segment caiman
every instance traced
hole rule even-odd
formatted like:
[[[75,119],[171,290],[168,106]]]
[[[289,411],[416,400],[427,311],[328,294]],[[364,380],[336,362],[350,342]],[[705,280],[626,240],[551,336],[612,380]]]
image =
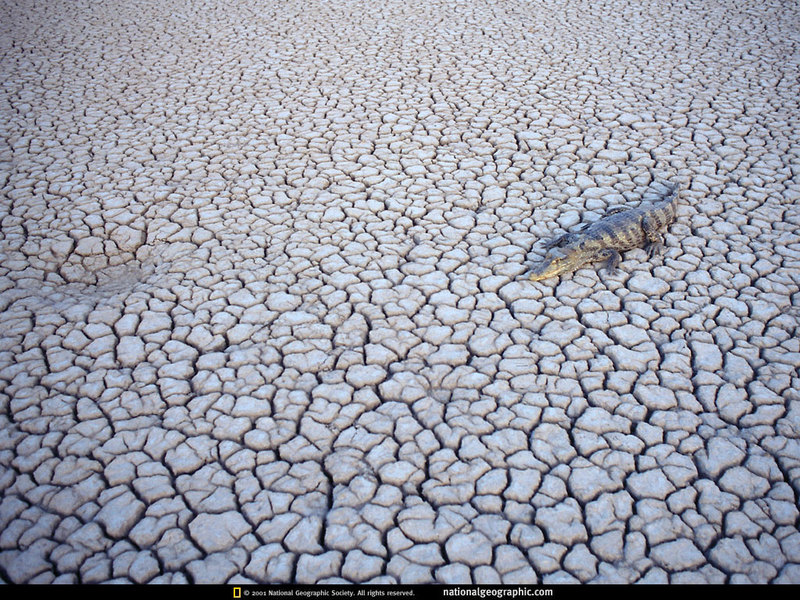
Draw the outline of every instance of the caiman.
[[[544,259],[533,267],[530,280],[537,281],[573,271],[584,265],[606,259],[605,270],[611,273],[615,272],[621,259],[620,253],[631,249],[644,247],[650,258],[663,248],[663,238],[660,230],[675,220],[679,185],[673,183],[661,199],[634,207],[614,206],[598,221],[585,224],[577,231],[558,236],[546,242],[545,247],[548,251]]]

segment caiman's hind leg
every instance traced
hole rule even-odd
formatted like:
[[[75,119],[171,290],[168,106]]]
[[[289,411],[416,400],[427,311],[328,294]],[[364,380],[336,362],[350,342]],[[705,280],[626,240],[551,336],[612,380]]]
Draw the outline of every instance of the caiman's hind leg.
[[[623,205],[617,205],[609,207],[605,212],[603,217],[608,216],[616,213],[628,210],[630,207]]]
[[[642,221],[642,228],[649,243],[644,247],[650,259],[661,252],[663,248],[664,242],[663,236],[659,232],[660,223],[648,217],[644,217]]]
[[[645,247],[645,251],[647,252],[649,259],[661,253],[664,247],[663,243],[663,239],[659,235],[659,240],[649,242]]]

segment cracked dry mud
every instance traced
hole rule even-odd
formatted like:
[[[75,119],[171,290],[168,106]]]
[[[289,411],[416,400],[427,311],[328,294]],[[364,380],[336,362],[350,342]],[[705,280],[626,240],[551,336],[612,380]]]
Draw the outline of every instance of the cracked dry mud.
[[[0,286],[0,577],[9,582],[800,582],[800,340],[800,128],[800,8],[793,2],[384,1],[3,1]],[[649,260],[642,249],[626,253],[618,275],[602,277],[593,267],[544,283],[525,280],[544,238],[600,217],[608,205],[634,203],[664,180],[682,185],[677,221],[668,230],[665,256]]]

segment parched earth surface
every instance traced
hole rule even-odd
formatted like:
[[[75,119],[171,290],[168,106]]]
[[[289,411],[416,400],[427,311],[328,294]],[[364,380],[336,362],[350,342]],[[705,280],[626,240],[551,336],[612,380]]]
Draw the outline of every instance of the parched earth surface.
[[[0,314],[0,576],[7,582],[800,582],[800,340],[800,7],[796,2],[452,1],[2,0]],[[607,207],[655,197],[664,182],[680,183],[680,204],[662,258],[631,250],[613,276],[589,268],[534,284],[525,275],[543,253],[540,240],[598,218]]]

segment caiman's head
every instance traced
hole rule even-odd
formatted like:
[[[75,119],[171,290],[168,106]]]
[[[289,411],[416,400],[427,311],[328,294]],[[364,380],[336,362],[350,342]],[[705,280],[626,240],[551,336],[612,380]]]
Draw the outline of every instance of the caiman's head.
[[[553,248],[545,257],[542,261],[534,266],[529,280],[536,281],[543,280],[563,273],[572,271],[584,263],[585,259],[581,257],[580,253],[575,251],[565,251],[559,248]]]

